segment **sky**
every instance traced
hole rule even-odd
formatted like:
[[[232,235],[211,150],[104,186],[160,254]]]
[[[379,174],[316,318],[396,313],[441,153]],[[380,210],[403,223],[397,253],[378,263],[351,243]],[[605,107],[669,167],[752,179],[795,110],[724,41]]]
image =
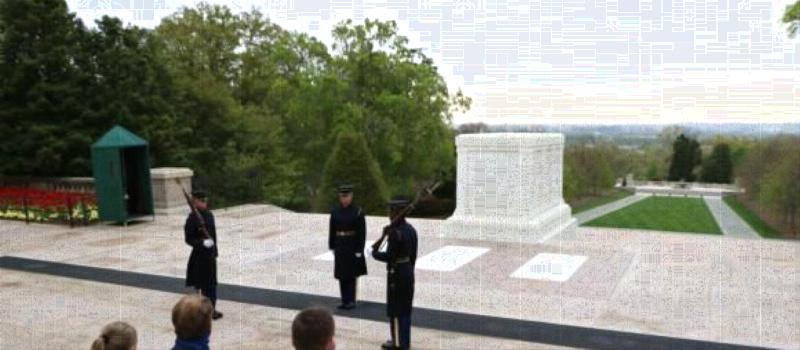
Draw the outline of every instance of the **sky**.
[[[421,48],[436,64],[452,92],[460,89],[473,100],[471,111],[454,116],[454,122],[580,124],[604,123],[763,122],[800,122],[800,38],[789,39],[781,19],[784,8],[794,0],[461,0],[214,0],[206,2],[226,5],[236,12],[256,8],[284,28],[313,35],[330,46],[332,39],[330,32],[337,23],[350,18],[357,22],[367,19],[396,20],[401,34],[409,38],[410,46]],[[69,9],[89,24],[104,15],[119,17],[124,22],[150,28],[157,26],[161,18],[174,13],[183,6],[193,6],[200,2],[192,0],[68,0]]]

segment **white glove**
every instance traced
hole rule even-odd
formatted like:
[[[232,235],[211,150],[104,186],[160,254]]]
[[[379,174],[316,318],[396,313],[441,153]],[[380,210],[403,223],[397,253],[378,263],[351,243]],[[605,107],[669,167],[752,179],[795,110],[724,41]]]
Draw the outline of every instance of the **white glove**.
[[[359,258],[363,255],[360,253],[355,253],[355,255],[358,259]]]
[[[208,239],[203,240],[203,246],[207,248],[210,248],[214,246],[214,243],[212,239],[208,238]]]

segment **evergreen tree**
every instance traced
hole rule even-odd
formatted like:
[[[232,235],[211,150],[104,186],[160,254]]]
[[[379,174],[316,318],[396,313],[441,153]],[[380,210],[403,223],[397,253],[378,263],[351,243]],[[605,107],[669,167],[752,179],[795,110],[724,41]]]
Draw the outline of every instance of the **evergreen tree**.
[[[0,18],[2,37],[0,41],[0,76],[4,77],[0,83],[0,153],[4,156],[0,165],[0,172],[7,174],[43,176],[86,176],[90,174],[90,145],[114,124],[121,124],[150,141],[154,167],[163,164],[175,165],[173,154],[178,149],[176,141],[183,136],[176,133],[175,118],[171,107],[172,85],[164,66],[156,55],[149,31],[134,27],[124,27],[119,19],[105,16],[97,22],[97,29],[89,30],[67,10],[66,4],[60,0],[10,0],[0,2]]]
[[[733,170],[733,165],[730,147],[726,143],[721,143],[714,146],[712,153],[703,165],[702,180],[703,182],[714,183],[730,183]]]
[[[0,113],[0,153],[3,157],[0,167],[0,172],[8,174],[64,175],[88,173],[88,157],[91,138],[87,138],[86,133],[74,132],[82,126],[82,115],[87,108],[84,104],[82,83],[88,78],[77,58],[81,41],[86,35],[86,30],[82,23],[68,12],[66,3],[62,0],[2,0],[0,4],[0,22],[2,26],[2,41],[0,45]]]
[[[673,154],[669,168],[668,181],[684,181],[693,182],[695,179],[694,171],[695,167],[701,163],[702,155],[699,143],[694,139],[689,138],[682,134],[680,134],[673,143]]]
[[[333,150],[324,167],[322,184],[317,195],[316,210],[321,211],[327,211],[336,201],[336,187],[342,183],[354,184],[354,202],[361,206],[369,214],[386,214],[386,202],[389,196],[387,186],[377,162],[373,159],[363,135],[350,131],[342,131],[338,136]]]
[[[680,134],[673,143],[673,153],[670,164],[668,176],[668,181],[679,181],[685,179],[685,172],[688,148],[688,139],[682,134]]]
[[[702,153],[699,142],[695,138],[690,138],[689,145],[689,156],[690,158],[688,162],[689,164],[687,171],[687,181],[692,182],[696,180],[695,169],[702,164]]]

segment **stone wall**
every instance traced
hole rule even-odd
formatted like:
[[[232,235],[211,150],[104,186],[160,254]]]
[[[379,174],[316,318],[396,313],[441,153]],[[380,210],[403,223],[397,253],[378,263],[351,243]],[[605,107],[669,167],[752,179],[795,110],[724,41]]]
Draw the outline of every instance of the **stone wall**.
[[[189,211],[182,189],[190,192],[192,188],[191,179],[193,175],[193,171],[188,168],[153,168],[151,171],[152,187],[155,213],[161,215],[188,213]]]

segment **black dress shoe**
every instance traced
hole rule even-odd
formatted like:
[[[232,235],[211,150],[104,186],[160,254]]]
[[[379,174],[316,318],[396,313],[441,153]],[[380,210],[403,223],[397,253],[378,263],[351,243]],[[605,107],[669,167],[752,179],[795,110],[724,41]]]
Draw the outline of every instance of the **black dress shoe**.
[[[386,350],[393,350],[397,349],[391,340],[387,340],[386,342],[381,345],[381,349]]]
[[[351,310],[357,307],[355,302],[350,302],[352,303],[348,303],[344,305],[343,305],[342,309],[347,310]]]
[[[223,317],[223,314],[221,312],[215,311],[214,311],[212,315],[212,319],[215,320],[217,320]]]
[[[337,306],[337,309],[344,309],[346,308],[346,304],[341,304]]]

